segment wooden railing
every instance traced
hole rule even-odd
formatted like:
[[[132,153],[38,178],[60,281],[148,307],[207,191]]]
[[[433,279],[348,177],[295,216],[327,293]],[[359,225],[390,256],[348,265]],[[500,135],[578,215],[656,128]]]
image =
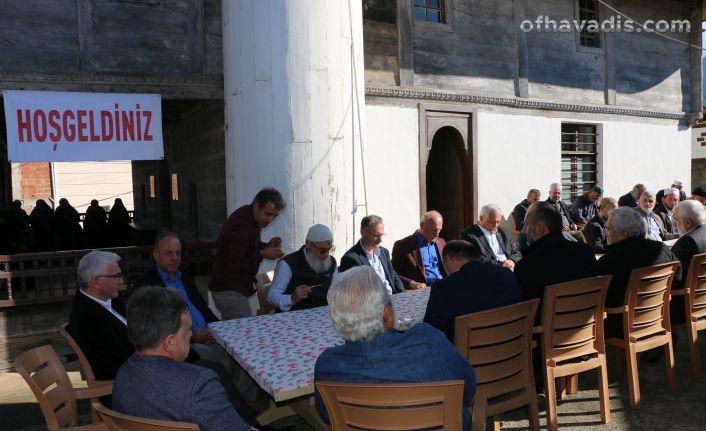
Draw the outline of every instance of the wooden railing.
[[[77,277],[77,266],[80,259],[92,249],[68,251],[6,255],[0,255],[0,309],[33,304],[66,301],[74,295],[79,285]],[[120,265],[128,287],[153,265],[152,254],[152,246],[141,246],[137,247],[120,247],[103,249],[121,255]],[[208,274],[212,271],[217,242],[183,243],[182,264],[195,276]]]

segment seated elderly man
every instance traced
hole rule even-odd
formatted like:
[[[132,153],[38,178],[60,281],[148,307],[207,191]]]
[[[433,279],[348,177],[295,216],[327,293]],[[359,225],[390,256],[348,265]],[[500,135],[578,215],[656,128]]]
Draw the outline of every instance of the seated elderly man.
[[[514,220],[515,228],[519,233],[517,236],[518,247],[521,252],[525,250],[527,246],[526,237],[521,233],[524,223],[525,216],[528,209],[531,204],[540,200],[541,198],[541,194],[539,190],[535,189],[530,189],[527,194],[526,198],[515,206],[511,215]]]
[[[209,369],[184,362],[189,353],[192,323],[188,307],[177,291],[158,287],[146,287],[133,294],[128,303],[127,313],[128,321],[128,336],[137,351],[123,365],[118,372],[113,385],[113,408],[121,413],[153,419],[188,422],[198,424],[201,430],[225,430],[248,431],[252,429],[236,412],[216,374]]]
[[[591,189],[587,191],[582,195],[575,198],[571,207],[571,215],[578,228],[582,228],[590,221],[594,218],[597,212],[598,202],[603,193],[603,188],[595,184]]]
[[[87,358],[97,379],[102,380],[113,380],[120,367],[135,350],[128,339],[125,308],[118,294],[118,287],[124,283],[123,276],[119,265],[120,257],[113,252],[93,251],[81,258],[78,265],[78,278],[80,286],[75,295],[71,309],[67,330],[75,340]]]
[[[549,191],[549,196],[545,202],[552,204],[560,215],[564,232],[575,231],[577,230],[576,221],[574,220],[568,207],[561,199],[562,191],[562,187],[560,183],[551,183]],[[569,239],[568,235],[566,239]]]
[[[633,269],[670,262],[678,260],[672,251],[664,243],[646,238],[646,225],[643,217],[636,211],[630,208],[618,208],[612,212],[606,224],[606,232],[608,244],[605,255],[597,261],[597,271],[599,275],[613,275],[606,296],[606,307],[618,307],[623,306],[628,280]],[[606,322],[605,331],[606,337],[613,337],[622,336],[622,315],[610,314]],[[682,279],[679,270],[674,281]]]
[[[699,186],[694,189],[689,199],[691,200],[695,200],[699,202],[703,205],[706,205],[706,188],[702,186]]]
[[[454,343],[455,327],[455,320],[457,316],[516,303],[523,299],[523,293],[515,276],[499,266],[479,261],[480,256],[477,250],[468,242],[460,240],[449,241],[444,249],[442,258],[450,276],[438,282],[432,287],[427,305],[424,321],[444,332],[450,342]]]
[[[422,215],[419,229],[411,235],[395,242],[392,253],[392,264],[396,272],[403,283],[406,289],[413,289],[424,288],[431,285],[447,276],[441,261],[441,257],[446,243],[439,235],[443,227],[443,219],[440,213],[436,211],[430,211]]]
[[[679,191],[679,201],[683,201],[686,200],[686,194],[683,190],[683,186],[684,184],[682,180],[675,179],[669,188],[676,189]],[[662,202],[662,201],[664,190],[659,190],[658,194],[657,192],[656,200],[658,204]]]
[[[388,293],[393,294],[401,292],[405,290],[403,283],[394,269],[390,258],[390,254],[388,250],[380,245],[385,234],[383,219],[376,215],[369,215],[362,218],[360,224],[360,229],[361,239],[345,253],[341,260],[339,271],[343,272],[351,268],[359,266],[371,266],[385,285]]]
[[[297,251],[286,255],[276,266],[274,279],[268,293],[267,300],[280,311],[298,310],[326,305],[326,295],[331,284],[337,273],[337,264],[335,258],[329,254],[333,247],[333,239],[331,230],[323,224],[315,224],[309,228],[304,245]]]
[[[502,218],[502,214],[500,208],[494,204],[489,204],[482,207],[480,211],[479,222],[466,228],[460,235],[460,239],[467,241],[477,249],[481,256],[481,261],[495,263],[512,270],[517,262],[522,258],[521,253],[513,247],[511,236],[507,231],[499,226]]]
[[[639,183],[634,186],[632,190],[619,198],[618,203],[619,207],[630,207],[635,208],[638,206],[641,194],[646,190],[644,184]]]
[[[372,268],[363,265],[341,274],[328,292],[329,313],[335,329],[345,340],[345,344],[326,349],[318,358],[315,365],[314,380],[357,383],[418,382],[429,382],[460,379],[465,381],[463,400],[464,408],[472,402],[476,390],[475,370],[457,351],[441,332],[425,323],[417,324],[402,334],[393,329],[395,319],[390,296],[380,278]],[[318,390],[315,394],[316,405],[322,417],[328,422],[328,414]],[[470,416],[467,409],[463,408],[464,431],[470,429]]]
[[[664,226],[666,233],[674,235],[678,234],[676,226],[673,220],[673,213],[674,207],[679,201],[679,191],[676,189],[665,189],[663,192],[663,196],[661,202],[654,210],[655,215],[660,217]]]
[[[679,231],[680,237],[673,246],[671,250],[681,263],[682,276],[680,280],[674,282],[672,288],[677,289],[683,288],[688,279],[688,272],[692,257],[697,254],[706,253],[706,210],[702,204],[695,200],[687,200],[677,204],[674,211],[674,220]],[[670,317],[673,323],[680,323],[684,321],[684,296],[673,296],[670,305]]]
[[[654,209],[656,200],[655,195],[650,191],[644,191],[641,196],[638,207],[634,210],[645,219],[646,227],[646,232],[647,238],[656,241],[661,241],[668,238],[667,236],[662,219],[654,213]]]
[[[605,233],[605,224],[611,212],[618,207],[618,204],[614,198],[607,197],[602,199],[598,209],[598,214],[583,228],[583,234],[586,242],[593,250],[597,254],[603,254],[607,245],[607,239]]]

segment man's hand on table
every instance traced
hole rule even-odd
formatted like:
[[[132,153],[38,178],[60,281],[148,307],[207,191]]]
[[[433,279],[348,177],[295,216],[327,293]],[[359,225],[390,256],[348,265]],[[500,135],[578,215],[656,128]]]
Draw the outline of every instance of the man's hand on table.
[[[427,287],[428,286],[424,283],[413,281],[411,281],[409,285],[409,289],[411,290],[422,289]]]
[[[291,295],[292,299],[292,303],[295,304],[303,299],[309,298],[308,297],[311,290],[310,286],[304,285],[300,285],[296,287]]]
[[[210,333],[207,328],[200,328],[192,331],[192,342],[202,344],[210,344],[215,341],[213,337]]]

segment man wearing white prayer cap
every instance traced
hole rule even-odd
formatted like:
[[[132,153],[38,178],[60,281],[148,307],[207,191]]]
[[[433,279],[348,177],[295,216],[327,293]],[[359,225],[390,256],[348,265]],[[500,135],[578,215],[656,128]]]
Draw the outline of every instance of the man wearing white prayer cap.
[[[679,190],[679,201],[683,201],[686,200],[686,195],[684,191],[683,192],[684,182],[679,179],[674,179],[670,187],[671,189],[675,189]],[[661,190],[657,193],[656,200],[658,206],[662,204],[662,199],[664,196],[664,190]]]
[[[309,228],[306,238],[305,245],[295,252],[287,255],[277,264],[273,281],[268,293],[267,300],[280,311],[290,311],[326,305],[326,296],[331,283],[337,274],[337,261],[330,254],[333,249],[333,239],[331,230],[324,224],[315,224]]]

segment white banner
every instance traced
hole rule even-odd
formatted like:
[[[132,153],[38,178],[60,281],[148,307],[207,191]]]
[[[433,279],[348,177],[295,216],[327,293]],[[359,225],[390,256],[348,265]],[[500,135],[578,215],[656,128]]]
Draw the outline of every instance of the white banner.
[[[161,96],[152,94],[127,94],[29,91],[8,91],[3,92],[8,148],[8,158],[10,162],[104,161],[111,160],[154,160],[163,159],[163,145],[161,107]]]

